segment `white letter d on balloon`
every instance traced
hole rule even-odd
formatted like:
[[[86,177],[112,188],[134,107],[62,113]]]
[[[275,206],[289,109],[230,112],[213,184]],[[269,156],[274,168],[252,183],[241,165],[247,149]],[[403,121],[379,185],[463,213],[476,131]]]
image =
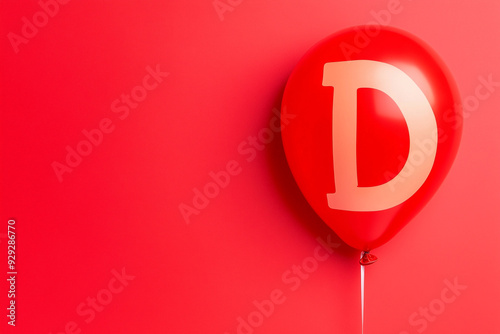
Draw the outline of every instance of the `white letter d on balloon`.
[[[437,145],[437,123],[431,106],[421,89],[417,85],[408,75],[393,65],[382,62],[367,60],[332,62],[324,64],[323,79],[323,86],[334,86],[332,137],[333,142],[334,170],[336,192],[326,194],[329,208],[350,211],[378,211],[391,208],[402,203],[411,197],[423,184],[429,175],[435,160]],[[409,156],[418,151],[418,143],[431,140],[434,145],[425,161],[417,167],[413,166],[414,172],[406,178],[404,184],[399,186],[397,192],[393,191],[395,182],[399,182],[401,172],[391,180],[383,184],[370,187],[358,187],[356,155],[357,99],[357,92],[358,88],[370,88],[379,90],[391,97],[399,108],[406,122],[409,134]],[[402,170],[410,166],[408,158]]]

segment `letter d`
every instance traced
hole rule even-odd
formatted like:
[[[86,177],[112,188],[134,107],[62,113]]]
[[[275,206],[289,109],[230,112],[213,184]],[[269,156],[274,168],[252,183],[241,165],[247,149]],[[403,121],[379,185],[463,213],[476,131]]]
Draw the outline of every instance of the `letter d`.
[[[332,62],[324,64],[323,81],[323,86],[332,86],[335,90],[333,105],[333,120],[332,131],[335,183],[336,193],[326,194],[329,208],[350,211],[378,211],[388,209],[398,205],[410,198],[423,184],[429,175],[434,163],[437,149],[437,123],[432,109],[425,95],[413,80],[404,72],[392,65],[381,62],[369,60],[356,60],[352,61]],[[412,174],[405,178],[404,184],[399,187],[397,192],[393,191],[400,177],[401,172],[395,177],[384,184],[370,187],[359,187],[357,173],[356,133],[357,123],[357,92],[358,88],[370,88],[379,90],[391,97],[399,108],[406,122],[409,134],[409,156],[419,151],[418,143],[425,143],[428,155]],[[405,170],[412,164],[407,160],[402,170]]]
[[[103,135],[102,132],[97,129],[94,129],[90,131],[88,131],[84,129],[82,132],[87,139],[94,145],[97,146],[101,144],[103,139]]]
[[[22,21],[24,24],[21,29],[21,32],[24,37],[28,39],[30,39],[34,37],[38,32],[38,28],[35,27],[26,17],[22,17]]]
[[[38,2],[40,7],[51,17],[54,17],[59,11],[59,4],[54,0],[47,0],[44,4],[43,0],[41,0]]]
[[[82,158],[79,156],[77,152],[68,145],[67,147],[66,145],[66,151],[67,149],[68,153],[66,157],[66,162],[69,167],[73,167],[74,168],[78,166],[82,161]]]
[[[252,327],[248,324],[243,319],[242,317],[238,317],[238,319],[237,334],[252,334],[254,331]]]
[[[217,172],[219,173],[210,172],[209,175],[221,188],[224,188],[228,186],[230,182],[230,176],[227,172],[223,171]]]
[[[195,196],[193,198],[193,205],[196,209],[201,210],[207,207],[209,203],[209,202],[208,198],[199,190],[200,189],[194,188],[193,191],[195,194]]]
[[[274,310],[274,303],[269,300],[264,300],[261,302],[260,303],[256,300],[255,299],[253,303],[257,309],[265,316],[268,318],[273,314]]]

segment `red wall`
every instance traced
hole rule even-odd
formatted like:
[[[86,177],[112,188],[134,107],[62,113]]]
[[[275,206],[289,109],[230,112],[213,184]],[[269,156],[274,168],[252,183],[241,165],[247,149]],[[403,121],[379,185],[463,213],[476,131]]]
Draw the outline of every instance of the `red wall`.
[[[2,264],[7,262],[7,220],[16,220],[16,328],[7,325],[7,317],[1,314],[2,333],[274,333],[360,333],[359,253],[345,245],[312,211],[300,193],[288,169],[278,133],[264,143],[258,135],[274,121],[287,77],[304,52],[320,39],[343,28],[375,21],[404,29],[428,42],[441,56],[454,75],[466,105],[462,144],[453,168],[438,192],[421,213],[390,242],[374,251],[380,261],[366,270],[366,308],[365,333],[498,333],[499,267],[499,157],[500,55],[499,23],[500,3],[493,1],[458,2],[454,1],[367,1],[231,0],[211,1],[61,1],[1,2],[0,122],[1,186],[0,244]],[[0,307],[7,315],[9,285],[0,282]],[[491,95],[479,99],[476,91],[487,88]],[[196,192],[208,191],[210,198],[203,200]]]

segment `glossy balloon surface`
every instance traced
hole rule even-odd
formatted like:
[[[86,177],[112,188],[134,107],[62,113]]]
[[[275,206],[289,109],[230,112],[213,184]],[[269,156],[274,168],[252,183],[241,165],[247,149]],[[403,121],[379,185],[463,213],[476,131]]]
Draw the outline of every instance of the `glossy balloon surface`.
[[[282,138],[288,163],[296,181],[309,203],[322,219],[350,246],[367,251],[386,243],[410,221],[433,196],[449,171],[457,152],[461,135],[461,105],[458,91],[451,75],[437,54],[421,40],[403,31],[379,26],[365,26],[350,28],[329,36],[310,49],[300,61],[289,78],[282,101],[282,113],[297,115],[292,121],[283,125]],[[369,200],[358,197],[355,189],[343,198],[343,202],[334,202],[355,181],[357,189],[385,188],[386,193],[374,191]],[[341,124],[351,124],[351,128],[342,128]],[[340,159],[350,159],[351,165]],[[354,90],[357,81],[362,83]]]

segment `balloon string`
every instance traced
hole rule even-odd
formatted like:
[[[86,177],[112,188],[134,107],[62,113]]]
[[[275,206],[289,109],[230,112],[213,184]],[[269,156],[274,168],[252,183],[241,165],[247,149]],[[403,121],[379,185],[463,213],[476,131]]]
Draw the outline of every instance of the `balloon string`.
[[[364,288],[365,276],[365,272],[364,265],[361,265],[360,263],[361,271],[361,318],[362,330],[362,334],[364,334]],[[361,258],[363,257],[364,253],[365,252],[361,252]]]

